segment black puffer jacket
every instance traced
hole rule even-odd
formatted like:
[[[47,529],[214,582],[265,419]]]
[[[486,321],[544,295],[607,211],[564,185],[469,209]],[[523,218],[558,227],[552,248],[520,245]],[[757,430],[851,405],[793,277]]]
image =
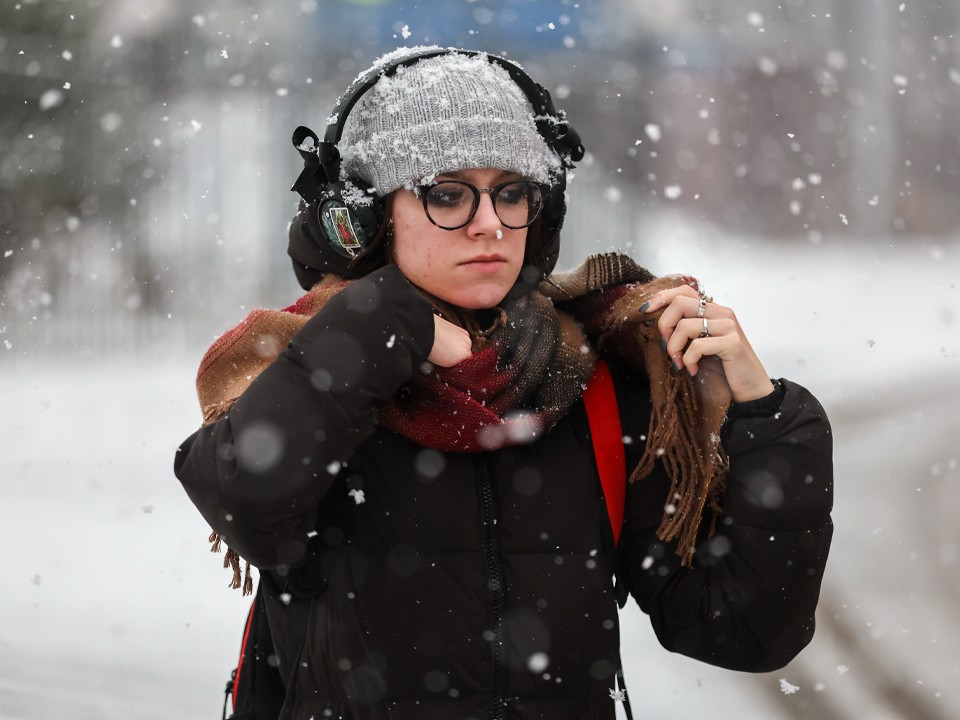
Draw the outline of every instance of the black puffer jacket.
[[[620,553],[615,555],[582,403],[578,402],[556,427],[535,443],[481,454],[444,453],[422,447],[376,424],[377,410],[417,371],[433,344],[432,309],[393,266],[356,282],[326,305],[221,420],[194,433],[177,451],[176,472],[194,503],[230,546],[263,570],[268,612],[282,669],[295,664],[300,642],[287,643],[284,592],[313,597],[295,685],[297,718],[341,717],[356,720],[543,718],[558,720],[613,719],[612,686],[620,647],[613,573],[650,617],[663,646],[719,666],[750,671],[772,670],[788,662],[813,636],[814,613],[831,535],[832,468],[830,427],[817,401],[800,386],[782,381],[770,416],[747,416],[729,421],[724,432],[731,465],[718,534],[699,549],[694,569],[681,569],[676,553],[655,538],[668,486],[662,471],[628,487]],[[649,419],[649,389],[644,378],[612,364],[630,468],[639,460]],[[319,555],[304,551],[315,529]]]

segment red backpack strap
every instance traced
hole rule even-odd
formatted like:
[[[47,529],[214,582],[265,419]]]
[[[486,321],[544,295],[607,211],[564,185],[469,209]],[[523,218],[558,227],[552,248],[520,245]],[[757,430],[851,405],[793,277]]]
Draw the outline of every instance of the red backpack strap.
[[[261,596],[258,592],[250,607],[247,617],[237,666],[231,674],[231,678],[227,683],[222,717],[227,718],[226,712],[227,698],[229,696],[235,715],[239,706],[238,699],[242,671],[246,665],[250,664],[248,657],[248,647],[252,650],[251,631],[254,625],[258,608],[258,602]]]
[[[583,401],[586,409],[594,452],[615,543],[618,544],[623,522],[626,488],[626,463],[622,430],[613,380],[608,367],[603,360],[598,360],[594,369],[594,373],[583,394]]]

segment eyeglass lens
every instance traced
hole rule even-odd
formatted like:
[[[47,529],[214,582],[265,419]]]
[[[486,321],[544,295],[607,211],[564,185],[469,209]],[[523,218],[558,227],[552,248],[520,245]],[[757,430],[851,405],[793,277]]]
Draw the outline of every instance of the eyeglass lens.
[[[456,229],[464,226],[471,221],[477,210],[481,191],[490,192],[496,214],[505,227],[516,229],[528,226],[535,220],[542,207],[542,193],[538,184],[528,180],[509,181],[491,189],[480,189],[460,181],[443,181],[425,188],[424,205],[429,218],[435,224],[444,229]]]

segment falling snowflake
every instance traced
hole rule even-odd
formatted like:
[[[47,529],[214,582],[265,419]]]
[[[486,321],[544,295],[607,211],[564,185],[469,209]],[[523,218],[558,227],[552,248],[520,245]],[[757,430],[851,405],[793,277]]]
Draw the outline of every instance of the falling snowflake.
[[[42,111],[45,111],[51,109],[60,105],[64,102],[65,98],[64,94],[58,89],[53,88],[46,91],[42,94],[39,100],[39,106]]]
[[[779,67],[776,61],[771,58],[764,56],[760,56],[757,60],[757,65],[760,71],[767,77],[773,77],[778,73]]]
[[[779,680],[781,692],[786,695],[790,695],[795,693],[799,691],[799,686],[794,685],[789,682],[784,678],[780,678]]]
[[[351,489],[348,493],[354,500],[357,505],[361,504],[365,502],[365,496],[363,490],[355,489]]]
[[[542,652],[538,652],[533,654],[528,658],[527,665],[530,671],[536,674],[542,673],[549,665],[549,658],[547,654]]]

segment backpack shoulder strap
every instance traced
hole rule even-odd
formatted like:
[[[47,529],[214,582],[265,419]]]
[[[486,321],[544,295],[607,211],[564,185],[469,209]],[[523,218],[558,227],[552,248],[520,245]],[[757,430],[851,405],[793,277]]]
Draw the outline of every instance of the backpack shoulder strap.
[[[606,363],[598,358],[593,375],[583,393],[583,401],[586,409],[594,453],[614,540],[614,548],[618,546],[623,523],[626,489],[626,460],[618,405],[612,376]],[[621,690],[617,691],[617,699],[622,702],[628,720],[633,720],[633,714],[622,670],[622,662],[618,656],[619,666],[616,673],[616,682]],[[626,592],[618,577],[616,585],[618,607],[622,608],[626,601]]]
[[[606,362],[598,360],[591,378],[583,394],[594,452],[614,539],[615,546],[619,543],[623,521],[626,489],[626,463],[622,430],[613,379]]]

